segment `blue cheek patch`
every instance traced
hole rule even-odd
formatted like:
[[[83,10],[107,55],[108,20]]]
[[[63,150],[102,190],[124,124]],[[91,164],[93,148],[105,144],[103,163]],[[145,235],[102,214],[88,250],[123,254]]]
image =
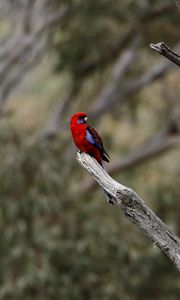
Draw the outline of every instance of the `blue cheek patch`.
[[[82,118],[81,118],[77,120],[77,124],[81,124],[85,123],[84,119]]]

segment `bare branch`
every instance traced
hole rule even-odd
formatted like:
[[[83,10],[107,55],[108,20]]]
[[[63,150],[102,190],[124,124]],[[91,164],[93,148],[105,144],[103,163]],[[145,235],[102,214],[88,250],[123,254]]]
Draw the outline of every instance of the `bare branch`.
[[[142,146],[139,148],[133,151],[128,155],[127,156],[117,160],[113,163],[111,165],[108,169],[108,173],[112,174],[123,171],[128,170],[137,166],[144,162],[163,154],[164,153],[179,146],[180,144],[180,134],[172,136],[162,131],[154,136]],[[78,189],[77,193],[81,192],[86,193],[90,190],[96,186],[95,182],[89,179],[84,181],[81,185],[80,190]]]
[[[114,202],[121,208],[125,216],[142,231],[145,235],[147,237],[170,259],[179,272],[180,270],[180,240],[159,218],[144,202],[135,191],[119,183],[111,178],[102,167],[98,164],[96,160],[84,153],[78,153],[77,156],[78,161],[90,174],[98,183],[105,190],[114,198]]]
[[[157,51],[158,53],[164,56],[168,59],[175,63],[176,65],[180,66],[180,56],[176,53],[163,42],[160,42],[156,44],[151,43],[150,46],[153,50]]]

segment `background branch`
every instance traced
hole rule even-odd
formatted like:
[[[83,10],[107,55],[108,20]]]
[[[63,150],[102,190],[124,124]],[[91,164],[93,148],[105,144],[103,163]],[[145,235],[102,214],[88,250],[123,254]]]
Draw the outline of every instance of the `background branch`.
[[[63,128],[64,122],[64,115],[66,115],[68,109],[71,103],[79,88],[79,87],[75,81],[73,81],[67,89],[67,91],[62,99],[61,97],[60,99],[57,103],[53,111],[48,120],[47,125],[46,123],[43,129],[42,129],[38,135],[38,137],[44,138],[47,139],[55,138],[59,131],[62,125]]]
[[[180,10],[180,1],[179,0],[175,0],[176,5],[179,10]]]
[[[77,157],[78,161],[90,174],[98,183],[104,189],[113,196],[116,204],[121,207],[126,217],[133,223],[150,239],[156,244],[159,248],[173,263],[176,267],[179,272],[180,270],[180,240],[156,215],[143,201],[137,194],[136,192],[112,179],[101,166],[97,163],[95,159],[86,154],[82,153],[83,154],[77,153]]]
[[[100,93],[100,95],[95,99],[93,104],[92,106],[94,111],[98,110],[100,106],[101,107],[104,106],[114,95],[114,94],[119,92],[120,84],[122,78],[128,70],[135,58],[137,53],[137,50],[139,46],[140,39],[136,37],[136,39],[132,41],[132,45],[127,48],[129,49],[125,49],[123,53],[120,54],[113,67],[112,72],[111,78],[105,86]]]
[[[138,78],[133,80],[129,80],[120,90],[120,86],[117,92],[117,84],[115,87],[113,91],[111,91],[111,99],[107,98],[106,97],[106,101],[100,101],[98,107],[97,105],[95,110],[94,105],[89,113],[90,117],[97,118],[107,112],[109,112],[113,110],[116,106],[121,104],[129,97],[140,91],[143,88],[154,82],[159,79],[163,78],[168,72],[174,68],[174,65],[169,62],[161,62],[161,61],[151,68],[145,73]],[[178,49],[180,46],[180,44],[178,44]]]
[[[25,11],[26,18],[26,22],[24,23],[23,31],[17,33],[16,39],[11,40],[1,49],[0,54],[0,77],[1,81],[0,98],[0,112],[3,112],[4,105],[12,91],[17,87],[28,70],[32,68],[37,62],[37,60],[41,60],[44,56],[44,54],[49,46],[49,36],[46,31],[48,27],[51,31],[53,27],[67,16],[70,12],[70,8],[67,4],[63,6],[53,13],[48,14],[39,25],[37,28],[33,28],[31,21],[31,16],[33,12],[33,7],[35,2],[29,2]],[[24,30],[26,31],[26,35],[24,34]],[[38,18],[38,14],[36,17]]]

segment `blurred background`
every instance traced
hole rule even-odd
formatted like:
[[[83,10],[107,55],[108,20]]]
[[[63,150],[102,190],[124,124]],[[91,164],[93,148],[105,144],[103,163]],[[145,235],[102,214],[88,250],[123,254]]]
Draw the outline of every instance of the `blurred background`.
[[[77,111],[87,111],[90,124],[96,127],[103,138],[106,150],[111,155],[111,161],[107,168],[110,174],[121,183],[135,189],[146,202],[155,212],[176,234],[180,234],[180,159],[178,147],[180,143],[180,99],[179,68],[149,48],[149,44],[163,41],[180,53],[180,15],[174,0],[65,0],[0,0],[0,7],[0,206],[0,299],[15,300],[48,299],[78,300],[82,299],[127,300],[141,300],[145,299],[172,300],[180,299],[180,280],[178,272],[168,259],[132,225],[118,208],[108,205],[100,190],[76,160],[76,150],[72,142],[69,127],[70,116]]]

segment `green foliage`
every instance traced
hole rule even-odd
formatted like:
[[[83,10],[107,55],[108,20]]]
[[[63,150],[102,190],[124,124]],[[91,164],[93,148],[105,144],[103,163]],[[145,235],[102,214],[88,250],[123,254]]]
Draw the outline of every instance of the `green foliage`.
[[[101,60],[101,56],[106,56],[107,54],[120,37],[122,30],[128,20],[133,19],[133,15],[131,9],[131,3],[127,4],[123,3],[123,10],[122,7],[122,1],[116,1],[116,3],[109,0],[91,1],[82,1],[72,1],[74,13],[71,18],[71,22],[68,22],[55,36],[55,40],[54,44],[58,51],[60,59],[57,67],[60,71],[65,69],[70,71],[76,75],[81,74],[83,71],[89,64],[97,62]]]
[[[98,70],[104,71],[104,66],[107,67],[117,56],[119,52],[114,50],[129,30],[134,28],[141,36],[144,41],[142,49],[147,46],[150,42],[158,40],[168,40],[173,44],[178,38],[179,19],[176,10],[172,13],[161,18],[156,18],[148,21],[148,14],[163,3],[160,1],[147,1],[143,7],[142,1],[124,1],[120,0],[116,1],[104,0],[95,1],[97,0],[73,0],[68,2],[71,5],[72,13],[71,17],[65,22],[64,26],[55,31],[53,38],[54,44],[54,48],[57,54],[57,58],[56,71],[69,71],[74,77],[92,73]],[[126,39],[122,44],[126,45]],[[92,65],[97,67],[92,69]]]

